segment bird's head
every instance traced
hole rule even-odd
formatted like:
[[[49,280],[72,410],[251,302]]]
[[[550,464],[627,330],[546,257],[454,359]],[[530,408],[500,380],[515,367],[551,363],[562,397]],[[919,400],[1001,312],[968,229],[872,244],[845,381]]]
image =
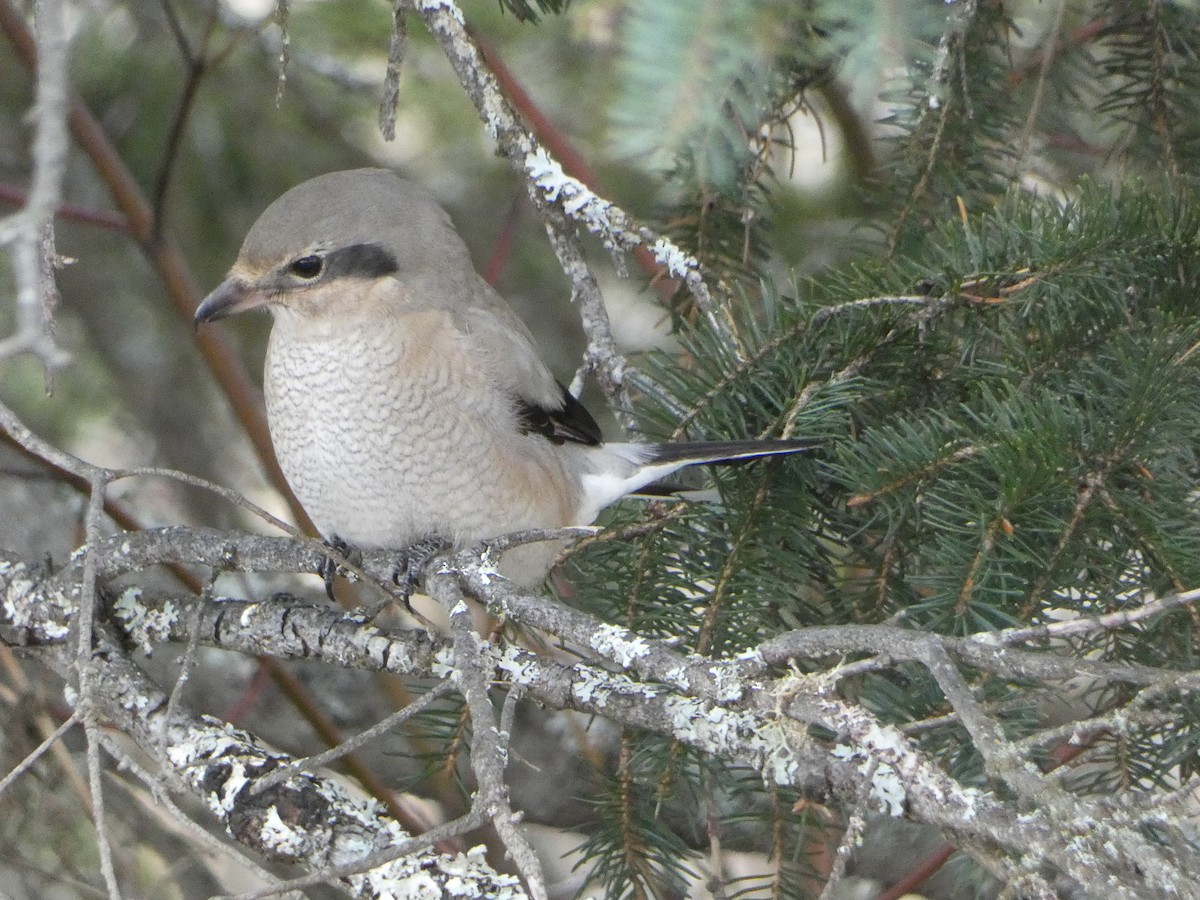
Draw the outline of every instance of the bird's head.
[[[438,286],[455,272],[473,272],[468,252],[443,209],[425,192],[384,169],[360,169],[320,175],[293,188],[273,202],[252,226],[226,279],[201,302],[194,316],[197,325],[264,306],[277,310],[285,309],[307,317],[351,314],[357,304],[424,305],[428,296],[455,297],[454,285]]]

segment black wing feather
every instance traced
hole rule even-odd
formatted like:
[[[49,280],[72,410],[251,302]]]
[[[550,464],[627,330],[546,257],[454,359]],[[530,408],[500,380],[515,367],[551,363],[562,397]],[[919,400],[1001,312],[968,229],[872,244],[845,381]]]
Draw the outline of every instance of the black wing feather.
[[[562,406],[556,409],[543,407],[522,398],[518,401],[518,414],[522,432],[529,434],[539,434],[558,445],[570,442],[593,446],[602,443],[602,434],[599,426],[583,404],[562,384],[558,383],[562,398]]]

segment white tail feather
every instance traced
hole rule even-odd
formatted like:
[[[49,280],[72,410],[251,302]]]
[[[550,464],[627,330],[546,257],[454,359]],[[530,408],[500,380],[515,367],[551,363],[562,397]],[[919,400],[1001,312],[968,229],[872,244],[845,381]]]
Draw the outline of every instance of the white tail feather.
[[[590,524],[601,510],[619,499],[667,477],[676,471],[690,465],[724,462],[800,452],[811,448],[814,444],[798,441],[792,442],[746,441],[732,442],[661,444],[616,443],[602,445],[591,450],[589,456],[593,466],[581,476],[582,496],[580,504],[578,524]]]

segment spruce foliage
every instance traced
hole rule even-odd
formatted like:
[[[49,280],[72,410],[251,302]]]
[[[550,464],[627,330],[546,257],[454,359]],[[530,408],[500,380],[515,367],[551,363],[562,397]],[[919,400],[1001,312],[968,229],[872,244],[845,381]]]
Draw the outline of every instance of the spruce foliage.
[[[665,438],[800,435],[827,439],[820,453],[717,472],[720,502],[623,507],[609,524],[628,539],[597,542],[578,556],[578,601],[603,617],[700,653],[730,658],[787,629],[830,623],[891,623],[955,636],[1106,613],[1200,585],[1200,524],[1194,502],[1200,437],[1199,196],[1196,187],[1200,13],[1190,4],[1077,4],[1054,23],[1045,11],[988,2],[909,3],[911,31],[893,35],[908,68],[885,84],[878,166],[859,186],[859,240],[830,267],[775,280],[768,227],[782,146],[763,138],[834,83],[865,78],[847,43],[884,32],[884,4],[699,4],[680,0],[633,7],[625,38],[630,75],[617,114],[636,152],[647,150],[651,132],[635,127],[647,104],[664,114],[672,190],[661,215],[676,237],[731,285],[729,334],[678,307],[682,354],[641,359],[637,412],[647,432]],[[704,823],[716,815],[726,842],[771,851],[779,870],[773,883],[746,886],[776,896],[805,896],[804,845],[822,832],[810,808],[676,745],[627,732],[620,765],[602,776],[604,829],[588,840],[584,855],[601,865],[610,896],[671,896],[690,862],[677,840],[703,854]],[[1122,734],[1103,728],[1084,737],[1090,765],[1064,782],[1082,793],[1178,784],[1196,771],[1200,721],[1194,700],[1167,689],[1144,700]],[[842,688],[888,723],[932,722],[911,732],[924,750],[964,783],[989,788],[980,757],[925,670],[906,666],[849,680]],[[1079,688],[1064,702],[1062,686],[975,676],[970,687],[1012,741],[1044,728],[1062,701],[1084,720],[1130,701],[1120,690]],[[1195,666],[1196,617],[1185,607],[1135,628],[1064,640],[1047,650],[1115,662],[1187,669]],[[683,62],[697,54],[718,60],[703,75]],[[756,16],[782,16],[776,32],[755,29]],[[725,20],[722,30],[700,21],[696,7]],[[921,40],[932,15],[939,33]],[[1044,763],[1056,746],[1038,743]]]

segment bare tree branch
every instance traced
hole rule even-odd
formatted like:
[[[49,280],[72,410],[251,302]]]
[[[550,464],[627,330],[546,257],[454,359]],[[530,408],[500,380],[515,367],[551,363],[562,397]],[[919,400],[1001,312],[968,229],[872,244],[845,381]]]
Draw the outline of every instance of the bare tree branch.
[[[671,648],[547,599],[520,593],[494,574],[485,556],[462,553],[438,566],[431,588],[459,614],[459,601],[449,578],[514,621],[556,633],[587,660],[569,666],[512,645],[491,646],[461,626],[449,645],[420,632],[389,632],[327,607],[278,602],[208,601],[196,617],[178,613],[186,599],[125,590],[114,607],[135,642],[186,641],[198,627],[206,644],[291,658],[322,658],[346,666],[413,674],[461,671],[460,654],[476,653],[476,682],[494,666],[499,676],[544,705],[602,715],[619,724],[655,731],[758,771],[768,782],[855,796],[868,784],[873,805],[944,828],[986,865],[1008,878],[1034,876],[1034,869],[1011,867],[1049,863],[1081,885],[1114,884],[1113,896],[1136,896],[1144,886],[1165,891],[1200,858],[1186,841],[1166,846],[1145,841],[1140,832],[1152,810],[1132,788],[1126,796],[1087,798],[1065,792],[1057,776],[1044,775],[1028,760],[1000,737],[992,712],[974,696],[952,659],[1001,673],[1032,671],[1065,681],[1087,671],[1095,677],[1149,684],[1146,669],[1082,663],[1053,653],[989,646],[973,638],[948,638],[881,626],[837,626],[792,632],[734,660],[682,656]],[[974,743],[989,740],[994,776],[1016,788],[1016,800],[950,777],[895,728],[838,697],[839,668],[847,654],[876,654],[875,664],[913,662],[929,667]],[[91,551],[100,581],[184,558],[194,564],[250,571],[293,571],[310,569],[318,550],[296,540],[175,528],[103,538]],[[61,644],[75,609],[80,559],[50,575],[11,557],[0,562],[0,591],[6,599],[0,637],[11,644]],[[484,815],[508,817],[513,813],[496,797],[503,783],[480,774]],[[476,747],[477,759],[503,759],[503,741],[492,717],[482,725],[492,743]],[[362,569],[371,577],[388,578],[392,561],[383,553],[365,556]],[[779,674],[779,665],[810,665],[833,656],[834,667],[808,674]],[[1195,679],[1188,673],[1159,672],[1157,682],[1192,690]],[[839,736],[824,747],[807,736],[813,725]],[[1155,828],[1173,828],[1157,810]],[[1037,793],[1033,808],[1018,798]],[[256,764],[256,774],[282,764]]]
[[[48,369],[64,364],[67,358],[52,338],[52,313],[58,299],[52,273],[57,262],[53,234],[53,219],[60,199],[68,145],[66,122],[68,87],[67,38],[62,0],[37,0],[34,7],[36,48],[27,48],[37,59],[37,80],[33,114],[35,133],[32,150],[34,174],[24,209],[0,221],[0,245],[9,248],[16,282],[17,332],[0,342],[0,359],[22,352],[33,352]],[[6,0],[0,6],[5,31],[24,30],[18,14]]]
[[[714,298],[699,261],[610,202],[598,196],[577,179],[568,176],[515,113],[486,66],[454,0],[402,0],[420,16],[454,68],[466,93],[472,99],[487,129],[514,168],[525,177],[531,197],[546,218],[547,230],[562,268],[573,283],[573,296],[580,308],[581,319],[589,344],[586,362],[596,374],[611,403],[620,411],[628,407],[623,389],[626,361],[616,350],[603,301],[597,285],[586,264],[569,223],[578,223],[597,236],[614,257],[619,270],[624,270],[621,254],[636,247],[648,247],[670,276],[684,281],[703,315],[739,358],[743,352],[728,315],[727,304]]]
[[[54,286],[54,269],[59,257],[54,250],[54,214],[62,194],[62,175],[66,166],[67,142],[66,114],[67,100],[67,39],[62,0],[37,0],[34,8],[36,48],[30,48],[37,56],[37,87],[32,114],[34,121],[34,174],[24,208],[0,221],[0,246],[7,246],[17,284],[17,331],[0,342],[0,359],[24,352],[35,353],[48,370],[66,363],[66,355],[54,342],[52,330],[54,308],[58,302],[58,290]],[[19,20],[19,13],[5,0],[0,5],[0,18]]]
[[[357,800],[330,778],[302,772],[259,794],[253,790],[256,777],[293,763],[286,755],[264,748],[250,735],[211,718],[169,713],[167,698],[110,639],[100,637],[95,655],[104,677],[95,678],[91,693],[97,711],[164,769],[174,772],[240,843],[273,859],[314,868],[352,864],[407,837],[374,800]],[[448,856],[425,850],[364,873],[346,876],[346,883],[363,896],[410,895],[424,885],[434,887],[449,881],[471,885],[477,896],[523,897],[513,878],[490,871],[476,852]],[[64,651],[47,651],[46,662],[67,675],[74,659]]]
[[[431,594],[449,614],[453,638],[452,653],[454,677],[459,691],[464,697],[471,716],[471,763],[478,785],[473,802],[493,824],[511,858],[515,861],[530,894],[536,900],[549,900],[540,862],[526,839],[516,827],[519,817],[511,808],[504,774],[507,762],[509,733],[497,725],[489,694],[496,664],[493,648],[475,632],[469,608],[459,586],[450,578],[434,574],[430,586]]]

